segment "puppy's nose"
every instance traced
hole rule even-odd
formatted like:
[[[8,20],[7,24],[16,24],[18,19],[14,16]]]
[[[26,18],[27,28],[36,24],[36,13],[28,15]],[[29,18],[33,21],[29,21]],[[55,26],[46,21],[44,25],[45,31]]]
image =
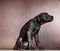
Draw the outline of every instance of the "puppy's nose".
[[[52,15],[51,17],[53,17]]]
[[[54,17],[52,16],[51,16],[52,18]]]
[[[52,20],[54,19],[53,16],[51,16]]]

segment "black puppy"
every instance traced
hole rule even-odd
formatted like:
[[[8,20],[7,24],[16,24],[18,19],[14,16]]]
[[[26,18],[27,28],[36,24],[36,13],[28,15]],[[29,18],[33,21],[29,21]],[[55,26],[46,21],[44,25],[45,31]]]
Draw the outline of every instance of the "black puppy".
[[[18,38],[14,47],[14,49],[18,50],[21,49],[29,49],[29,50],[33,49],[32,46],[32,42],[34,36],[34,38],[36,43],[36,47],[37,45],[39,49],[41,49],[40,46],[39,38],[38,37],[38,33],[41,26],[42,25],[48,22],[54,21],[53,20],[53,16],[52,16],[47,13],[42,13],[38,15],[28,21],[22,28],[20,32],[20,34]],[[27,42],[25,45],[27,45],[25,48],[24,44],[25,42]]]

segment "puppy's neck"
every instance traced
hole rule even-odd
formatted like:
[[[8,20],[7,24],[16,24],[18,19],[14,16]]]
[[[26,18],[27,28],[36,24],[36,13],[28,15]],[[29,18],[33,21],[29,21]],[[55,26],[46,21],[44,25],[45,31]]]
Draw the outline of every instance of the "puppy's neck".
[[[44,24],[39,18],[37,15],[35,18],[33,18],[35,22],[36,22],[40,25]]]

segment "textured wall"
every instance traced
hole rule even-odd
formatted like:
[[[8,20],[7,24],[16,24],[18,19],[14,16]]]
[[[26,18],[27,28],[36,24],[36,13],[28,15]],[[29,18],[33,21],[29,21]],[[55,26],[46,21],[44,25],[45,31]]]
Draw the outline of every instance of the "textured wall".
[[[40,37],[41,45],[42,46],[46,48],[60,48],[60,28],[59,30],[60,26],[60,23],[59,25],[60,19],[59,20],[60,16],[60,11],[59,13],[60,9],[60,4],[59,0],[0,0],[0,48],[13,48],[14,45],[19,34],[19,32],[22,26],[30,19],[38,14],[42,12],[47,12],[52,15],[54,16],[54,21],[50,23],[44,24],[41,28],[40,32],[39,33],[40,36],[38,37]]]

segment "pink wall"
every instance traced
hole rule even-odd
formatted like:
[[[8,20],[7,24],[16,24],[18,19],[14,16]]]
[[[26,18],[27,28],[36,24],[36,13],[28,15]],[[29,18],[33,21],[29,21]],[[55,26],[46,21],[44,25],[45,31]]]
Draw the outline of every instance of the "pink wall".
[[[60,48],[60,28],[59,30],[60,26],[60,23],[59,25],[60,19],[59,20],[60,15],[60,11],[59,13],[60,9],[60,4],[59,0],[1,0],[3,1],[0,0],[0,48],[13,48],[14,45],[19,34],[19,32],[22,26],[30,19],[38,14],[42,12],[47,12],[52,15],[54,16],[54,21],[43,25],[41,28],[40,32],[39,33],[40,36],[38,37],[40,37],[41,45],[42,46],[46,48],[57,48],[55,47]]]

